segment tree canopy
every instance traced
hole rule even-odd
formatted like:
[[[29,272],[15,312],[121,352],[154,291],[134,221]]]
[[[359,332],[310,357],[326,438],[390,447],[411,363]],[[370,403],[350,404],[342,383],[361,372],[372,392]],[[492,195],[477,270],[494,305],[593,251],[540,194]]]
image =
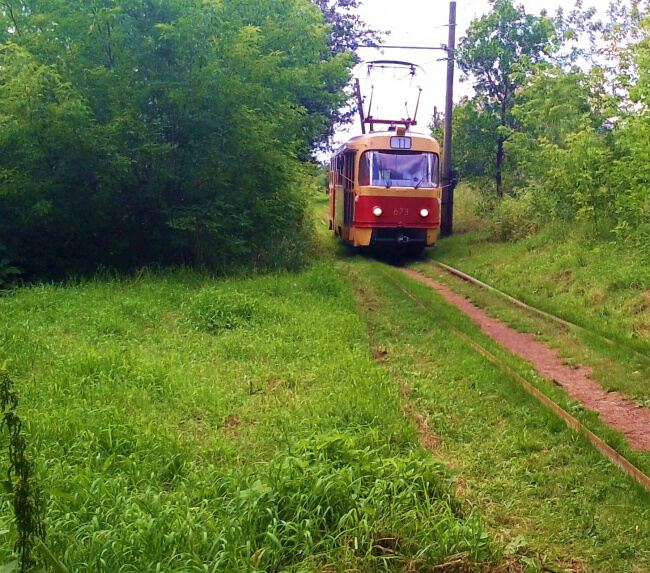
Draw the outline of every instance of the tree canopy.
[[[550,19],[545,16],[534,16],[525,12],[523,6],[515,6],[511,0],[493,0],[491,12],[472,22],[465,37],[460,41],[458,53],[458,62],[461,69],[472,81],[473,86],[485,110],[489,110],[496,115],[502,128],[510,127],[513,123],[510,114],[516,90],[521,86],[522,80],[520,72],[529,66],[541,61],[550,50],[554,39],[554,28]],[[494,174],[498,194],[503,194],[502,171],[506,134],[504,129],[497,131]]]
[[[234,2],[206,2],[198,0],[5,0],[0,5],[0,252],[30,276],[54,276],[104,265],[123,267],[151,264],[183,263],[223,268],[242,265],[272,267],[295,263],[307,236],[303,199],[299,191],[300,160],[308,158],[313,147],[326,138],[332,114],[342,106],[353,58],[315,4],[307,0],[241,0]]]
[[[593,9],[583,9],[580,1],[567,15],[562,9],[551,19],[545,13],[533,17],[507,0],[495,0],[490,13],[474,21],[460,43],[459,62],[467,78],[472,79],[476,94],[457,105],[454,119],[456,164],[463,178],[495,176],[497,198],[506,193],[514,197],[505,202],[487,201],[496,210],[485,214],[503,225],[507,232],[497,234],[498,238],[517,234],[514,217],[523,222],[522,233],[526,233],[547,221],[583,219],[600,232],[611,232],[616,240],[632,241],[646,250],[650,242],[650,202],[648,162],[650,150],[650,63],[648,7],[635,0],[611,6],[604,20],[597,20]]]

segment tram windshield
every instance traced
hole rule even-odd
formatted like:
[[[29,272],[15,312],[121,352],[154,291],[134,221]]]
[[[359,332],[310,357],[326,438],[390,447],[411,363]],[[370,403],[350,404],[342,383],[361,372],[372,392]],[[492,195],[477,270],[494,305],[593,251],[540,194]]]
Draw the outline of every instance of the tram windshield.
[[[432,188],[438,186],[439,171],[438,162],[438,155],[430,152],[404,151],[366,151],[361,157],[359,169],[359,186],[365,186],[369,185],[391,187]]]

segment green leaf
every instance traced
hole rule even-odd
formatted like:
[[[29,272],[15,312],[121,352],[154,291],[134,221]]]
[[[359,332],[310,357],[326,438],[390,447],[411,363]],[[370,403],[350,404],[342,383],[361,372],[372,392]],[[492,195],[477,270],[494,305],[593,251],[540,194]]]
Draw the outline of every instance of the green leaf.
[[[15,560],[8,563],[1,565],[0,566],[0,573],[10,573],[14,571],[17,571],[19,567],[19,560]]]
[[[38,539],[36,543],[36,547],[40,554],[56,573],[69,573],[68,569],[53,555],[49,549],[42,540]]]

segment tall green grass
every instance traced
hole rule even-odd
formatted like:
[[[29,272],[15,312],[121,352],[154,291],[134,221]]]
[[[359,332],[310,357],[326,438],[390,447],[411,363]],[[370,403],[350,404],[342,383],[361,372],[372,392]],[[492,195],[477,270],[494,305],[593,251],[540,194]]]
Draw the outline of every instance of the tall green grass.
[[[471,336],[577,416],[582,417],[581,406],[564,396],[552,382],[537,378],[528,364],[506,353],[461,312],[445,302],[438,293],[398,272],[358,258],[350,268],[350,280],[364,290],[364,311],[373,343],[386,351],[385,368],[399,383],[408,385],[411,396],[433,434],[438,437],[437,454],[459,472],[464,498],[479,509],[487,525],[503,543],[504,556],[516,556],[524,571],[595,571],[605,573],[634,573],[650,570],[650,494],[606,459],[580,434],[567,427],[563,420],[532,397],[518,383],[448,330],[450,324]],[[414,295],[426,308],[406,296],[401,287]],[[647,454],[637,461],[648,461]]]
[[[216,279],[189,271],[143,275],[133,279],[110,277],[63,285],[42,285],[18,290],[0,300],[0,355],[7,360],[20,397],[19,411],[26,423],[26,439],[46,501],[47,546],[70,570],[102,572],[331,571],[425,570],[458,555],[467,563],[493,559],[493,549],[477,517],[456,502],[451,475],[419,449],[414,430],[400,409],[401,395],[384,370],[370,358],[364,325],[357,314],[353,293],[333,266],[321,264],[301,274],[281,274],[251,279]],[[0,564],[10,561],[16,536],[9,497],[0,495]]]

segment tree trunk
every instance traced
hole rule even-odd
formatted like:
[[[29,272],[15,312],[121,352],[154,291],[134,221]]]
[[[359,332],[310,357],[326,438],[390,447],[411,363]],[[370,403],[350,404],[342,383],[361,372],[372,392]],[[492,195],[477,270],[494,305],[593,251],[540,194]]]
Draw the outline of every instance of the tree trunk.
[[[503,197],[502,171],[502,167],[504,158],[504,139],[502,135],[499,135],[497,141],[497,147],[495,167],[495,174],[496,188],[499,198]]]
[[[495,174],[496,188],[499,198],[502,198],[504,192],[502,180],[502,169],[505,156],[504,144],[505,140],[503,133],[498,133],[495,167]],[[507,112],[508,90],[506,85],[500,107],[500,126],[505,128],[507,124]]]

